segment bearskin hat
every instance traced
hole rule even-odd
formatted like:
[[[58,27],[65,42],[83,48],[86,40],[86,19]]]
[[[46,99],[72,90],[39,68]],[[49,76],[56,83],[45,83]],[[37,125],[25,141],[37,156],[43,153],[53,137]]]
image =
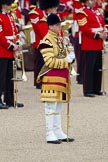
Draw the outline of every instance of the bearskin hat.
[[[50,25],[54,25],[60,23],[61,23],[60,18],[55,14],[51,13],[48,17],[47,21],[48,27]]]
[[[15,1],[13,0],[0,0],[0,5],[4,4],[9,5],[10,5]]]
[[[80,0],[81,3],[84,3],[88,0]]]
[[[61,0],[39,0],[39,6],[41,10],[45,10],[49,8],[57,7],[59,5],[60,1]]]
[[[37,0],[30,0],[30,3],[33,5],[37,5],[35,4],[39,1]]]
[[[7,4],[5,5],[10,5],[15,1],[13,0],[0,0],[0,10],[1,12],[2,5]]]

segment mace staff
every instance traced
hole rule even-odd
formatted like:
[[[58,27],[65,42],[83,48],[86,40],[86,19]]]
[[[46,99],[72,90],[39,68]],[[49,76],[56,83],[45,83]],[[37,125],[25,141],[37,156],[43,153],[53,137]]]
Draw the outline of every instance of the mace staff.
[[[68,96],[67,109],[67,144],[68,142],[69,138],[69,134],[70,120],[70,99],[71,89],[70,85],[71,86],[70,73],[70,69],[69,69],[68,82]]]
[[[70,77],[72,69],[72,63],[68,63],[68,67],[69,71],[68,76],[68,85],[67,89],[68,93],[67,92],[68,97],[67,106],[67,143],[69,139],[69,134],[70,120],[70,101],[71,87],[71,82]],[[66,56],[68,56],[68,54],[72,52],[73,54],[74,50],[74,49],[70,41],[69,37],[64,37],[62,44],[63,42],[63,48],[64,48],[66,52]]]
[[[68,100],[67,107],[67,142],[68,144],[69,137],[69,133],[70,121],[70,106],[69,108],[70,105]]]

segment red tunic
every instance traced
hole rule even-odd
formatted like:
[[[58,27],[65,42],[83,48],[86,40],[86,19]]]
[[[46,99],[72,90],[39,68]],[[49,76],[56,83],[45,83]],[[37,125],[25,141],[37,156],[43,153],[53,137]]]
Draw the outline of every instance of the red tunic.
[[[38,48],[40,41],[40,39],[41,41],[46,34],[47,34],[48,30],[48,26],[44,16],[43,11],[38,8],[34,8],[33,10],[29,12],[29,18],[31,22],[33,29],[35,33],[36,40],[33,44],[33,45],[34,48]]]
[[[70,14],[72,9],[72,1],[70,0],[59,0],[61,1],[59,2],[65,6],[64,11],[60,13],[61,12],[59,12],[61,20],[64,20],[66,16],[67,18]]]
[[[3,13],[0,13],[0,57],[5,58],[13,58],[14,56],[14,51],[9,50],[8,48],[14,43],[15,43],[18,38],[18,31],[15,24],[13,17],[11,14],[12,13],[7,14]]]
[[[73,19],[75,24],[75,21],[77,21],[77,13],[83,8],[83,4],[77,0],[72,0],[73,6],[72,4],[73,8],[73,11],[72,9],[73,15]],[[79,30],[75,32],[75,37],[78,38],[79,36]],[[75,31],[77,27],[75,25]],[[78,27],[78,29],[79,29],[79,28]]]
[[[102,32],[104,29],[104,25],[105,25],[103,16],[100,12],[99,10],[94,10],[86,8],[84,8],[81,12],[77,14],[77,17],[79,25],[80,31],[82,31],[83,35],[82,33],[82,50],[102,50],[103,48],[103,43],[102,39],[95,39],[95,36],[96,32]]]

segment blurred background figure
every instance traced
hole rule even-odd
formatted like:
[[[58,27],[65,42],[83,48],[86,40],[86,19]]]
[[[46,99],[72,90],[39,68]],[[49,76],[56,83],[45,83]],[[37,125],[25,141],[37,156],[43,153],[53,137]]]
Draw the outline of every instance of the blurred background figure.
[[[108,37],[107,36],[104,19],[103,15],[100,9],[96,7],[97,0],[79,0],[86,5],[77,13],[77,20],[79,25],[79,29],[82,33],[82,38],[81,49],[83,53],[84,62],[84,66],[83,85],[83,92],[84,96],[89,97],[95,97],[95,95],[103,95],[103,92],[101,92],[102,74],[103,73],[98,70],[101,69],[102,69],[102,51],[104,47],[103,44],[104,40]]]
[[[30,0],[18,0],[19,4],[21,8],[21,9],[25,9],[29,10],[30,4],[31,4]]]
[[[29,15],[29,19],[32,25],[33,29],[33,30],[31,34],[31,39],[32,37],[31,41],[32,45],[35,50],[34,57],[35,57],[34,62],[34,86],[36,86],[36,88],[41,89],[41,83],[36,83],[36,79],[40,70],[44,64],[44,62],[42,56],[39,51],[38,47],[40,42],[47,33],[48,31],[47,18],[48,15],[53,12],[54,13],[56,13],[56,8],[59,3],[59,1],[57,0],[51,0],[53,1],[47,0],[42,1],[44,0],[35,1],[37,0],[31,0],[30,10]]]
[[[105,0],[103,7],[104,12],[104,16],[106,25],[108,25],[108,0]]]
[[[38,47],[40,42],[47,33],[48,29],[47,22],[46,24],[46,19],[42,10],[41,11],[38,4],[38,0],[31,0],[30,10],[28,16],[29,14],[29,19],[32,25],[33,29],[31,32],[31,43],[34,49],[35,49],[34,52],[34,86],[36,86],[36,88],[40,89],[41,87],[41,83],[36,83],[36,79],[38,74],[44,63],[42,56],[38,50]]]
[[[81,48],[82,34],[80,30],[79,31],[79,26],[77,20],[77,16],[78,12],[80,12],[83,8],[84,7],[82,3],[81,4],[79,0],[73,0],[72,3],[73,1],[72,5],[73,7],[72,14],[73,22],[72,31],[72,35],[74,39],[74,44],[73,42],[75,52],[76,60],[76,70],[78,75],[76,76],[76,80],[78,84],[83,84],[83,56]]]
[[[17,43],[21,40],[20,39],[18,29],[16,26],[15,21],[10,11],[11,11],[11,4],[14,2],[11,0],[0,0],[0,109],[5,108],[7,109],[8,107],[13,106],[14,106],[14,87],[12,79],[13,77],[13,61],[16,56],[16,51],[20,51],[22,50],[22,46]],[[22,107],[25,106],[21,103],[17,103],[17,107]],[[2,100],[2,92],[4,92],[4,100]]]
[[[72,0],[60,0],[60,3],[58,7],[57,6],[57,10],[60,16],[61,20],[65,20],[73,18],[72,17]]]

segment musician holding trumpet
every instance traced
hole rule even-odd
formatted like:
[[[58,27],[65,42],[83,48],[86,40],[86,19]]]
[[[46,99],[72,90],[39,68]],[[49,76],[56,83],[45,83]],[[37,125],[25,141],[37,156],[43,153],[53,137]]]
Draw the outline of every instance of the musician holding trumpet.
[[[7,109],[12,106],[14,106],[14,92],[13,79],[12,81],[13,75],[13,65],[14,57],[16,57],[15,54],[16,51],[20,51],[22,50],[22,46],[18,44],[15,43],[19,41],[19,37],[17,28],[13,17],[10,11],[11,9],[11,5],[13,2],[13,0],[0,0],[0,109]],[[21,103],[17,103],[17,107],[22,107],[25,106]],[[4,92],[4,102],[2,99],[2,95]]]

